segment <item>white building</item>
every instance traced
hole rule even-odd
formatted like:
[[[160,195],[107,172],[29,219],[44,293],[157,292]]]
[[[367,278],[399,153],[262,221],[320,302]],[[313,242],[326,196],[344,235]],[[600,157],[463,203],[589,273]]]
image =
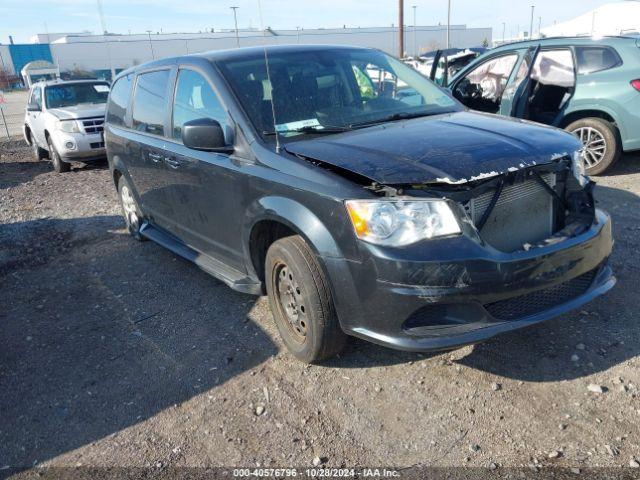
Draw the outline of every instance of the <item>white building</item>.
[[[50,43],[52,59],[62,72],[71,70],[108,71],[111,65],[118,71],[153,59],[236,47],[236,35],[234,30],[210,33],[107,35],[63,35]],[[267,44],[342,44],[377,48],[397,56],[398,44],[398,29],[391,27],[366,28],[311,29],[289,30],[267,30],[264,34],[257,30],[240,30],[239,37],[239,46],[253,46]],[[446,40],[446,26],[419,26],[414,28],[410,26],[405,28],[405,50],[410,55],[444,47]],[[451,26],[451,47],[481,46],[485,42],[491,42],[492,28],[468,28],[464,25]]]

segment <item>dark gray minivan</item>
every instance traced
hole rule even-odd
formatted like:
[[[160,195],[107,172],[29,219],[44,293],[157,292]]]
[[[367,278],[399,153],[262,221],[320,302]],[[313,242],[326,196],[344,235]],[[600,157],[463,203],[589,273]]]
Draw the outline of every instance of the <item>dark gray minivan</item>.
[[[117,77],[110,94],[105,126],[106,152],[129,232],[137,239],[151,239],[189,260],[240,292],[267,296],[279,331],[287,348],[302,361],[315,362],[339,352],[349,334],[397,349],[416,351],[444,349],[477,342],[504,332],[544,321],[578,307],[611,289],[616,280],[606,262],[613,247],[610,218],[593,204],[593,184],[584,174],[579,140],[560,130],[482,113],[471,113],[442,89],[396,59],[376,50],[350,47],[294,45],[221,51],[156,61],[127,70]]]

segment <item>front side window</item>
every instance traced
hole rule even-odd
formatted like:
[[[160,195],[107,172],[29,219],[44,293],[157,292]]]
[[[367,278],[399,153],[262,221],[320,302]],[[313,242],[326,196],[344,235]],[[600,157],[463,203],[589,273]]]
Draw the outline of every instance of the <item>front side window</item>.
[[[112,89],[110,94],[108,107],[106,117],[106,121],[115,125],[125,125],[125,118],[130,96],[131,87],[133,75],[131,74],[117,80]]]
[[[172,134],[173,138],[180,140],[182,125],[189,121],[205,118],[209,118],[217,121],[223,126],[226,122],[226,113],[216,94],[203,76],[196,72],[189,70],[180,70],[178,76],[173,108]]]
[[[598,72],[614,68],[622,64],[622,60],[614,49],[609,47],[576,47],[575,50],[578,70],[578,74],[585,74]]]
[[[164,122],[166,107],[167,90],[170,74],[170,70],[161,70],[138,75],[134,96],[133,105],[133,128],[138,131],[162,136],[164,132]]]
[[[40,87],[35,87],[32,92],[31,97],[29,103],[33,105],[37,105],[40,108],[42,108],[42,104],[41,89]]]
[[[89,83],[67,84],[48,86],[45,89],[45,100],[47,108],[60,108],[84,104],[103,104],[107,102],[109,91],[109,84],[102,82],[97,83]]]
[[[454,96],[460,100],[471,109],[492,113],[496,113],[499,111],[502,98],[509,79],[518,59],[518,55],[514,53],[489,60],[481,64],[464,77],[456,86],[454,90]]]
[[[414,70],[390,56],[375,50],[340,48],[313,51],[277,52],[269,54],[269,76],[267,72],[264,54],[220,61],[218,65],[257,131],[269,138],[276,129],[281,135],[295,137],[328,130],[356,128],[360,124],[390,121],[398,116],[424,116],[462,110],[461,106],[441,89]],[[272,107],[275,111],[275,127]]]

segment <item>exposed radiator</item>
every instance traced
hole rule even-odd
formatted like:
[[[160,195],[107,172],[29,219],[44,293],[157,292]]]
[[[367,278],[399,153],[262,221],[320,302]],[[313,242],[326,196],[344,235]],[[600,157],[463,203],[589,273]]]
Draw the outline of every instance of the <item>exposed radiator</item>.
[[[530,178],[521,183],[504,187],[498,200],[487,221],[480,232],[481,237],[489,244],[501,251],[510,252],[522,249],[524,244],[533,244],[548,238],[553,234],[554,219],[554,199],[545,189],[536,178]],[[489,191],[471,200],[466,204],[465,208],[475,224],[479,222],[492,200],[495,191]],[[540,175],[549,186],[555,187],[556,177],[554,173]]]

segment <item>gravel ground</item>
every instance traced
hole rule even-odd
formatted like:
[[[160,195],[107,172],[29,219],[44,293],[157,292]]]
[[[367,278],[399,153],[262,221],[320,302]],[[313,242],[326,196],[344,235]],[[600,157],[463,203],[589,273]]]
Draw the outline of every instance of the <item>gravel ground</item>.
[[[600,204],[613,215],[616,247],[611,261],[620,282],[611,293],[577,312],[536,327],[502,336],[483,344],[432,355],[401,353],[354,340],[342,356],[321,366],[306,366],[295,361],[282,347],[264,299],[236,293],[190,264],[151,242],[138,243],[125,234],[107,165],[77,166],[68,174],[55,174],[48,163],[33,161],[25,144],[17,141],[0,144],[0,474],[37,466],[129,466],[165,468],[176,466],[311,466],[316,456],[326,465],[463,466],[534,469],[547,466],[582,468],[603,466],[628,468],[640,459],[640,328],[638,324],[640,267],[640,156],[626,156],[609,176],[598,178]]]

